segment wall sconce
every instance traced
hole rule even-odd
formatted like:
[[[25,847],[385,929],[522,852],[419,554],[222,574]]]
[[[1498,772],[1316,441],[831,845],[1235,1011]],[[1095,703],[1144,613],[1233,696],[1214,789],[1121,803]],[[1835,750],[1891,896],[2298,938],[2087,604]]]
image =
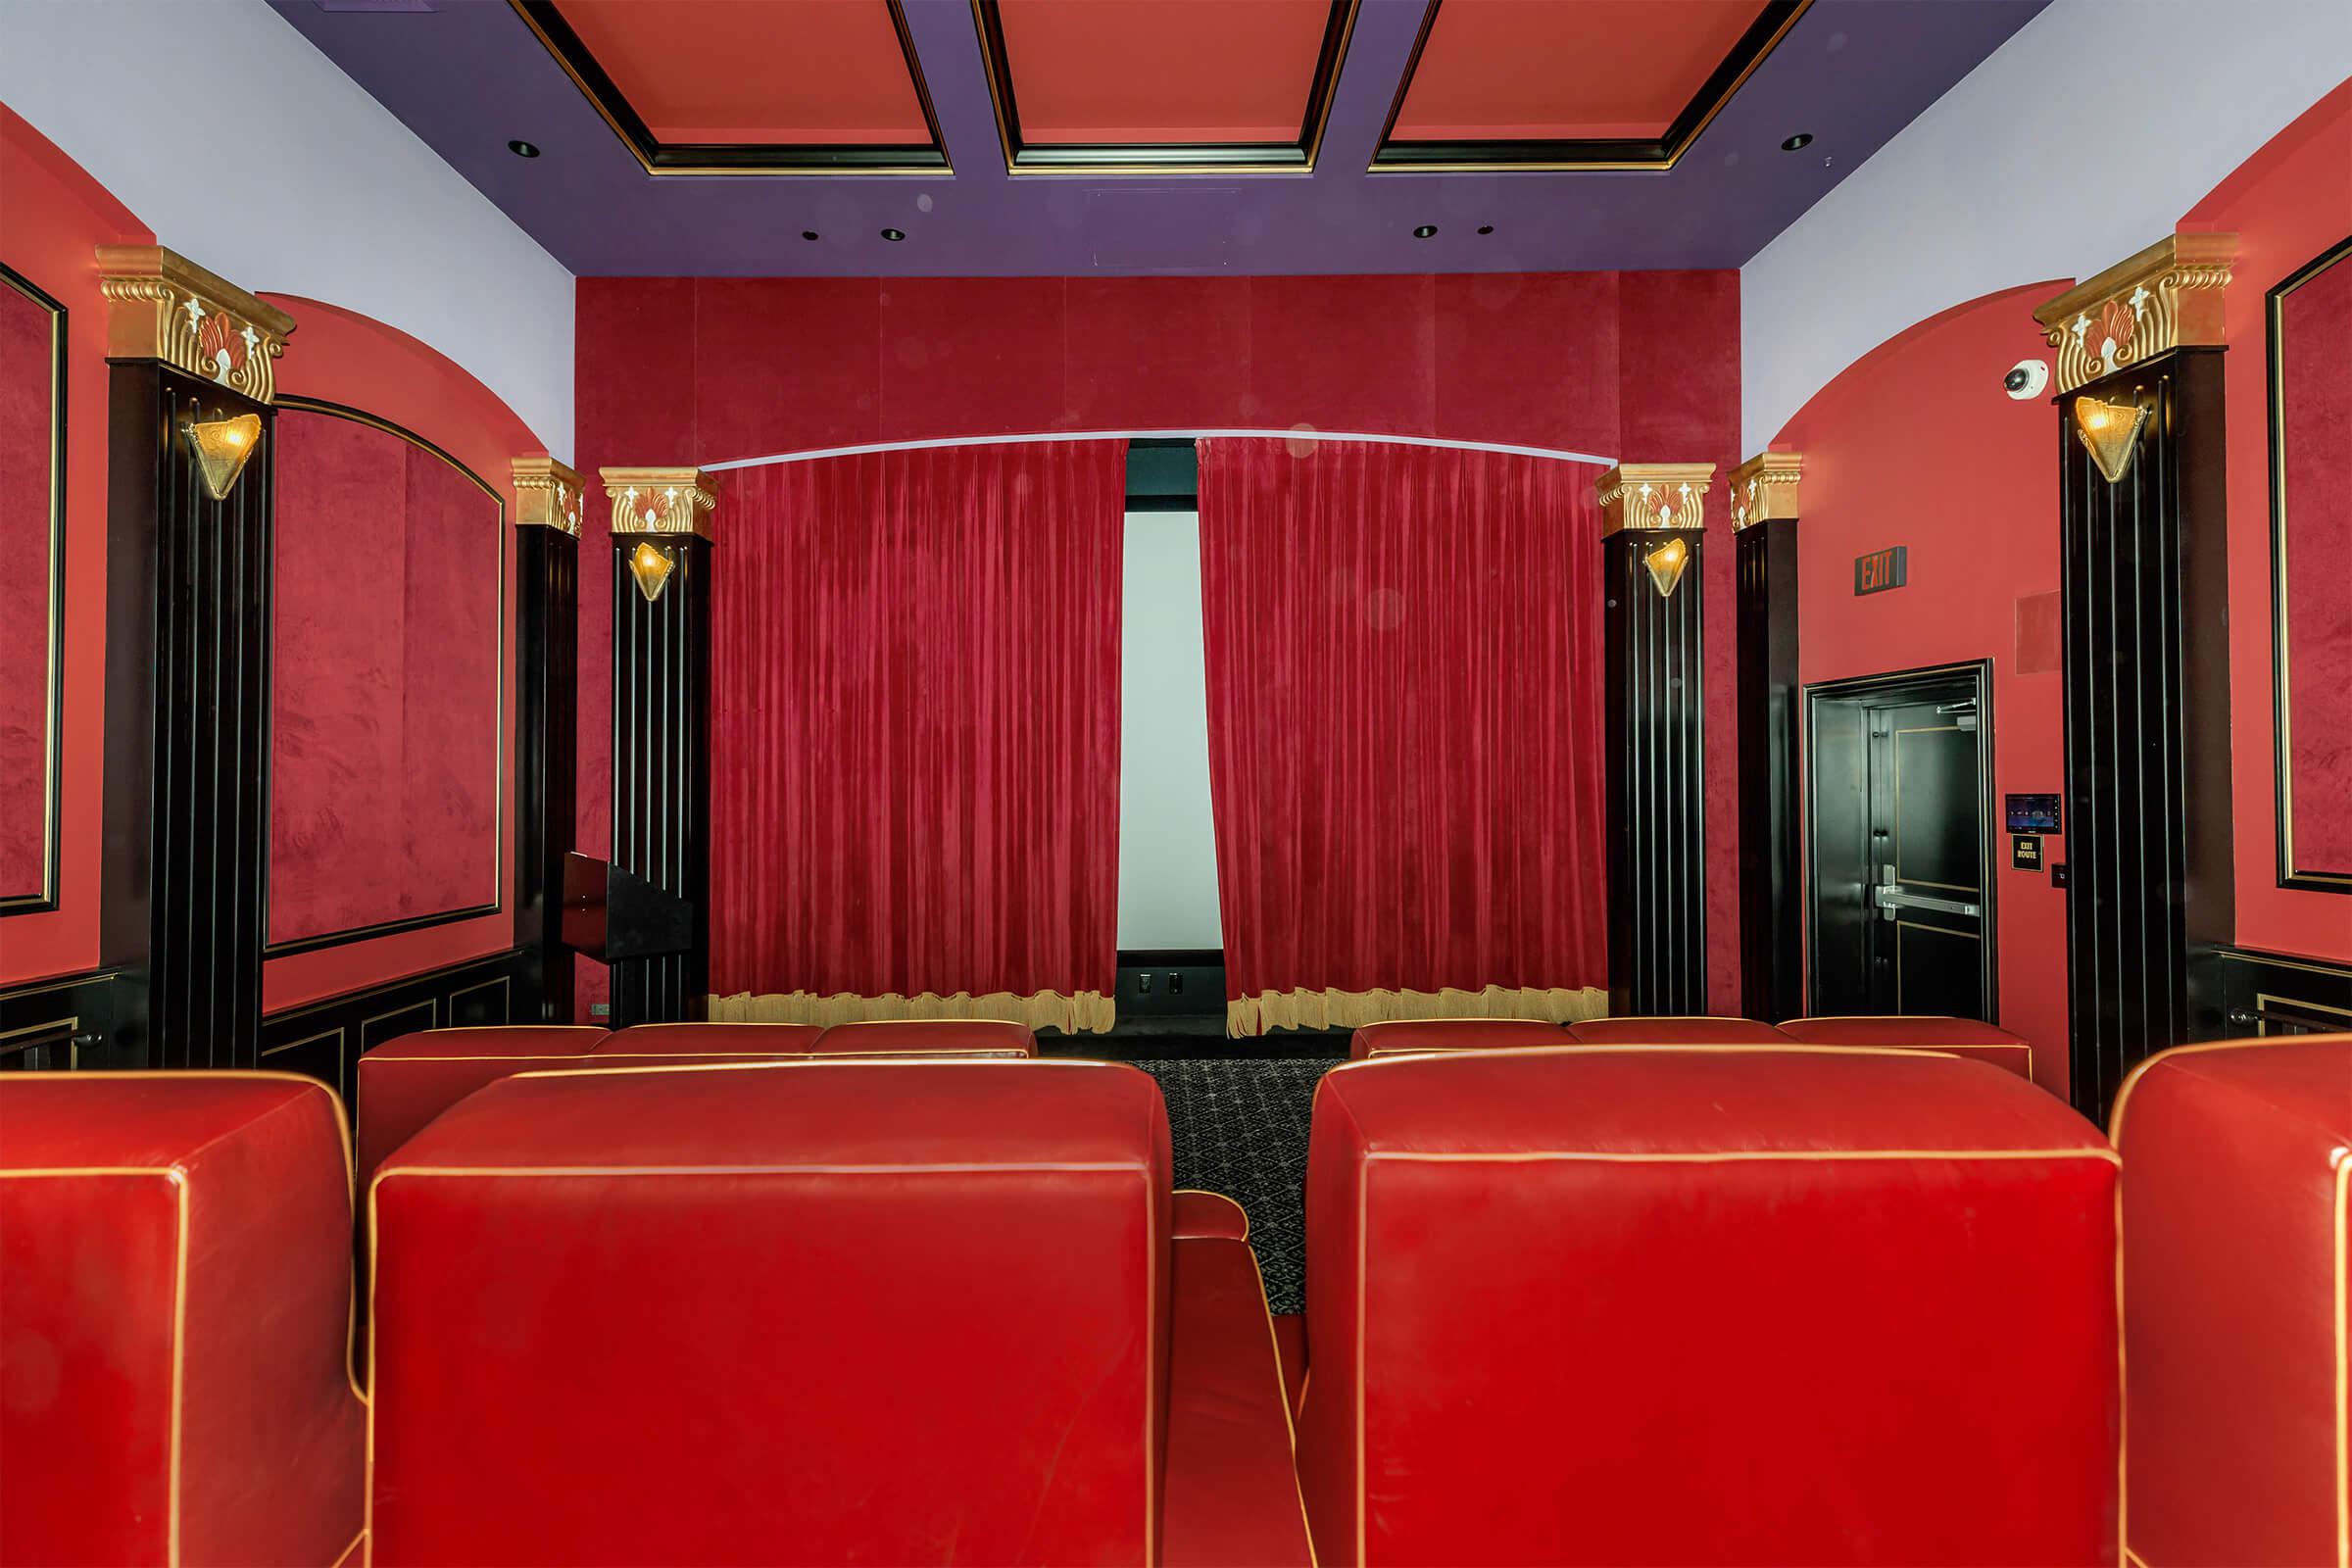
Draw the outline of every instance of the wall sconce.
[[[1661,597],[1670,598],[1675,591],[1689,563],[1690,553],[1686,540],[1677,536],[1649,551],[1643,559],[1652,581]]]
[[[217,502],[226,501],[244,466],[260,444],[261,418],[252,413],[230,418],[203,421],[195,417],[201,409],[192,399],[189,417],[180,427],[210,497]]]
[[[650,541],[640,541],[630,558],[630,569],[641,592],[648,603],[656,602],[672,574],[683,564],[671,547],[656,545]]]
[[[2078,397],[2072,407],[2077,432],[2104,478],[2112,485],[2119,481],[2130,466],[2150,412],[2146,405],[2112,405],[2087,397]]]

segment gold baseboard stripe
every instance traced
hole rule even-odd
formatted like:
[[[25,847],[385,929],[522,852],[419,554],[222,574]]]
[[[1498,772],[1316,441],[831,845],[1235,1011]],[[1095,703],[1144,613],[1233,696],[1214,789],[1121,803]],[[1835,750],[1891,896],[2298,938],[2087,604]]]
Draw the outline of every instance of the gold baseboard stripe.
[[[710,997],[709,1017],[713,1022],[805,1023],[823,1025],[878,1021],[952,1019],[1009,1021],[1035,1028],[1052,1026],[1070,1033],[1110,1031],[1115,1021],[1115,1003],[1097,991],[1068,994],[1043,992],[1027,995],[1007,993],[900,996],[893,993],[871,997],[846,993],[825,995],[804,992]]]
[[[1479,990],[1444,989],[1437,992],[1381,989],[1359,992],[1331,989],[1263,993],[1228,1001],[1227,1031],[1233,1037],[1256,1036],[1274,1028],[1353,1028],[1372,1023],[1401,1020],[1473,1017],[1529,1019],[1560,1023],[1587,1020],[1606,1015],[1607,994],[1604,988],[1556,989],[1491,986]]]

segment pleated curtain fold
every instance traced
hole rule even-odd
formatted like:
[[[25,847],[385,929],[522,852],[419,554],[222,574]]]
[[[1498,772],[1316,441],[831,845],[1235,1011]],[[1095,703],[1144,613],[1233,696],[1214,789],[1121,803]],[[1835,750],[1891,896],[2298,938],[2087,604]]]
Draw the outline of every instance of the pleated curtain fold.
[[[1276,1026],[1345,1027],[1385,1018],[1463,1014],[1580,1018],[1606,1010],[1606,932],[1600,556],[1591,465],[1506,454],[1364,442],[1214,438],[1200,442],[1200,537],[1210,760],[1231,1033],[1250,1036]]]
[[[726,476],[727,525],[714,556],[711,1017],[834,1022],[867,1017],[988,1016],[1075,1030],[1109,1028],[1115,992],[1121,589],[1126,443],[1104,440],[918,449],[756,466]]]

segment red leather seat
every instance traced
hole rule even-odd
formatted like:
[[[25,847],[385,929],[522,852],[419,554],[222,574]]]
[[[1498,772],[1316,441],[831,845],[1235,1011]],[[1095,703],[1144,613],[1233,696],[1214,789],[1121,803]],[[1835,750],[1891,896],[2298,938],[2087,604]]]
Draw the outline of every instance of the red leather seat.
[[[1925,1054],[1787,1046],[1776,1052],[1598,1047],[1349,1063],[1324,1077],[1315,1105],[1306,1192],[1308,1384],[1298,1429],[1301,1479],[1325,1561],[1421,1563],[2114,1563],[2119,1520],[2115,1158],[2102,1138],[2061,1103],[2009,1077]]]
[[[1826,1016],[1791,1019],[1780,1025],[1780,1032],[1788,1039],[1818,1045],[1925,1049],[1983,1060],[2033,1081],[2034,1056],[2030,1043],[2006,1030],[1978,1020],[1936,1015],[1892,1015],[1888,1016]]]
[[[364,1188],[389,1154],[450,1106],[481,1087],[520,1071],[577,1064],[610,1031],[595,1027],[526,1025],[427,1030],[398,1037],[363,1054],[357,1062],[355,1085],[359,1183]]]
[[[825,1031],[822,1025],[782,1022],[727,1022],[694,1021],[638,1024],[609,1034],[592,1052],[593,1056],[641,1057],[650,1061],[673,1056],[721,1061],[729,1058],[787,1059],[808,1055]]]
[[[1569,1043],[1572,1037],[1563,1025],[1544,1020],[1493,1018],[1448,1018],[1417,1020],[1393,1020],[1364,1025],[1354,1031],[1350,1046],[1351,1059],[1431,1052],[1557,1046]]]
[[[943,1054],[960,1056],[1029,1057],[1037,1054],[1034,1032],[1026,1026],[1012,1021],[978,1019],[934,1019],[930,1020],[879,1020],[837,1024],[825,1029],[813,1049],[819,1054],[901,1055]]]
[[[1135,1069],[1099,1063],[969,1060],[812,1062],[618,1074],[587,1070],[515,1077],[467,1098],[408,1143],[373,1185],[373,1563],[1304,1562],[1308,1558],[1269,1325],[1246,1244],[1214,1201],[1171,1201],[1167,1124],[1155,1084]]]
[[[363,1521],[365,1403],[350,1373],[352,1172],[341,1105],[316,1079],[272,1073],[212,1071],[187,1073],[42,1073],[0,1078],[0,1563],[27,1568],[70,1563],[335,1564],[357,1544]]]
[[[1770,1025],[1752,1019],[1706,1016],[1624,1016],[1583,1021],[1570,1026],[1570,1032],[1579,1043],[1630,1045],[1779,1045],[1787,1039]]]
[[[2352,1486],[2344,1400],[2352,1380],[2347,1297],[2352,1231],[2352,1034],[2181,1047],[2149,1059],[2125,1082],[2113,1108],[2114,1139],[2127,1163],[2124,1202],[2130,1491],[2127,1544],[2134,1559],[2151,1566],[2339,1564],[2352,1559]]]

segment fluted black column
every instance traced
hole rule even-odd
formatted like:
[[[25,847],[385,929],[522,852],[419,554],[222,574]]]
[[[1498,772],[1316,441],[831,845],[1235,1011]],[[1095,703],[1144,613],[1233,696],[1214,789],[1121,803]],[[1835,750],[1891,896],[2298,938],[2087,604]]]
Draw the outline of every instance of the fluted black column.
[[[686,900],[692,913],[692,940],[685,954],[618,961],[612,968],[612,1026],[701,1018],[707,1012],[710,787],[710,546],[709,527],[715,491],[699,469],[607,469],[602,476],[613,504],[612,862]],[[655,570],[634,569],[641,559]]]
[[[1766,453],[1741,466],[1729,480],[1734,532],[1738,664],[1738,734],[1742,1012],[1748,1017],[1777,1022],[1807,1011],[1804,991],[1798,830],[1797,728],[1798,697],[1797,476],[1802,464],[1795,454]]]
[[[128,1015],[118,1020],[117,1044],[132,1056],[163,1067],[253,1066],[258,1060],[265,914],[271,635],[274,413],[272,361],[293,320],[173,254],[154,247],[107,248],[97,258],[110,307],[106,740],[100,910],[100,963],[127,971]],[[226,439],[249,456],[222,499],[210,494],[187,426],[249,418]]]
[[[2205,958],[2233,938],[2222,306],[2233,237],[2188,234],[2168,239],[2036,311],[2057,352],[2065,703],[2072,1088],[2077,1106],[2103,1122],[2123,1076],[2143,1057],[2176,1044],[2224,1032],[2224,1007]],[[2083,435],[2129,431],[2139,431],[2115,478],[2108,478]]]
[[[1602,516],[1609,845],[1609,984],[1611,1012],[1621,1014],[1697,1013],[1705,1010],[1702,601],[1702,511],[1714,465],[1628,465],[1609,471],[1597,486]]]
[[[515,901],[518,993],[515,1018],[546,1023],[572,1022],[573,956],[559,938],[564,856],[573,845],[575,805],[578,535],[586,502],[577,473],[545,456],[514,459],[518,662]]]

